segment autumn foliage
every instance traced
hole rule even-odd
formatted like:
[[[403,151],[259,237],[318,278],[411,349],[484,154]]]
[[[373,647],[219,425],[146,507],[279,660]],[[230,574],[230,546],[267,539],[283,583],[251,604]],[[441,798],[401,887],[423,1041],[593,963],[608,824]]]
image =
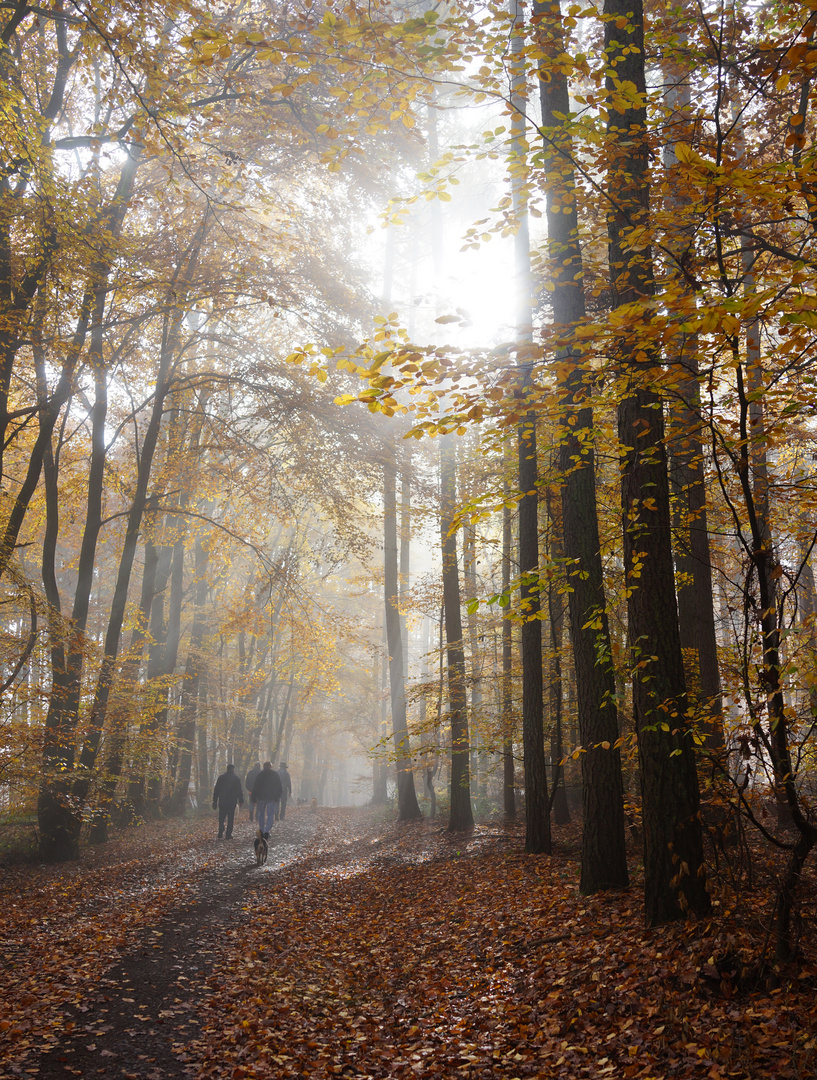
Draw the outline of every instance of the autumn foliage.
[[[814,351],[817,347],[817,166],[814,91],[817,2],[749,8],[631,3],[424,7],[369,3],[93,0],[32,6],[20,0],[0,18],[0,797],[8,820],[36,821],[41,859],[72,861],[121,825],[192,815],[229,759],[242,777],[256,758],[290,759],[301,799],[388,805],[391,780],[402,820],[446,805],[451,840],[435,820],[396,829],[365,817],[325,812],[294,860],[248,880],[247,914],[212,952],[200,1036],[183,1041],[188,1065],[215,1077],[227,1054],[235,1075],[582,1075],[806,1075],[815,1068],[805,996],[813,989],[812,852],[817,843],[817,629]],[[65,1003],[81,1010],[86,987],[190,886],[181,853],[217,882],[219,861],[198,823],[172,830],[174,854],[151,826],[70,870],[10,870],[7,916],[16,981],[1,1027],[16,1058],[54,1040],[51,1022]],[[470,317],[443,296],[439,250],[426,297],[394,252],[436,248],[460,179],[469,190],[465,249],[512,243],[518,280],[516,311],[497,313],[494,340],[459,344]],[[413,221],[414,234],[366,248],[360,237]],[[481,131],[458,134],[451,116],[493,109]],[[507,822],[470,828],[503,805]],[[525,854],[511,818],[526,815]]]

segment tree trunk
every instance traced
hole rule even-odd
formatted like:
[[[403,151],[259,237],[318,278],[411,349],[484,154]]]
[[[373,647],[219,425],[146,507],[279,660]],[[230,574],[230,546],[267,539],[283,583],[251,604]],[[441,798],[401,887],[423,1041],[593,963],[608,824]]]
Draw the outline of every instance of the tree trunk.
[[[177,742],[179,749],[179,762],[174,790],[169,808],[173,815],[182,815],[187,807],[194,751],[200,684],[206,669],[206,661],[202,653],[202,645],[205,629],[205,605],[209,586],[207,578],[209,554],[198,536],[195,545],[195,608],[184,677],[181,690],[181,707],[177,733]]]
[[[124,620],[133,565],[144,514],[148,501],[148,487],[160,430],[165,400],[169,389],[170,355],[165,349],[157,377],[152,412],[144,438],[138,468],[136,489],[128,516],[125,537],[110,611],[101,667],[98,675],[94,700],[92,704],[89,724],[79,762],[81,772],[72,792],[81,804],[87,797],[106,718]]]
[[[480,733],[484,726],[482,715],[483,706],[481,668],[481,652],[479,638],[477,609],[468,607],[467,613],[470,659],[471,705],[470,724],[471,762],[471,781],[476,795],[484,796],[486,792],[486,777],[484,744],[486,739]],[[477,598],[478,594],[476,566],[477,562],[476,533],[475,522],[470,522],[463,528],[463,548],[464,576],[466,583],[468,601]]]
[[[523,620],[521,629],[522,695],[522,713],[526,822],[525,850],[531,853],[551,853],[549,800],[544,749],[542,637],[538,532],[538,479],[535,414],[531,413],[519,428],[519,485],[523,494],[519,504],[519,567],[521,579],[520,606]]]
[[[589,399],[592,387],[578,347],[557,347],[563,408],[560,435],[560,469],[562,476],[562,533],[569,588],[568,596],[580,742],[583,812],[581,891],[588,894],[607,888],[622,888],[628,885],[620,753],[617,747],[618,725],[611,645],[606,607],[596,501],[594,419]],[[567,79],[561,64],[549,63],[539,76],[547,188],[548,255],[553,287],[551,295],[555,327],[567,329],[586,318],[572,141],[563,125],[570,108]],[[564,51],[562,16],[559,0],[551,0],[534,5],[538,42],[550,60]]]
[[[411,515],[411,475],[412,461],[411,448],[408,441],[403,441],[401,458],[400,535],[399,570],[400,624],[403,653],[403,668],[404,680],[409,678],[409,636],[407,620],[405,615],[410,587]]]
[[[38,803],[39,849],[44,862],[59,862],[78,858],[81,820],[72,796],[72,774],[75,762],[82,680],[85,661],[85,634],[93,586],[97,544],[102,521],[102,506],[106,452],[107,374],[103,361],[103,330],[109,273],[107,269],[95,287],[89,363],[93,372],[95,392],[91,413],[91,452],[88,476],[85,519],[77,567],[77,579],[70,623],[67,629],[68,647],[51,653],[60,666],[52,669],[52,686],[45,726],[46,736],[43,751],[43,774]]]
[[[510,593],[512,546],[512,529],[509,485],[505,481],[504,488],[502,555],[502,587],[503,603],[502,636],[502,670],[501,703],[503,750],[503,806],[505,817],[512,821],[516,816],[514,749],[513,733],[514,729],[513,702],[513,622],[510,616]]]
[[[701,916],[710,910],[703,860],[698,784],[692,734],[688,726],[685,682],[680,642],[670,535],[669,489],[662,405],[650,384],[659,362],[650,339],[648,307],[644,305],[638,318],[633,314],[618,331],[617,355],[628,386],[618,408],[624,558],[635,726],[638,733],[644,845],[646,921],[649,927],[684,917],[689,910]],[[619,106],[624,82],[645,100],[643,12],[640,0],[604,0],[609,124],[607,189],[613,201],[608,213],[609,259],[613,305],[634,307],[654,294],[650,248],[630,246],[628,233],[646,224],[649,218],[648,143],[646,136],[646,110],[643,104]]]
[[[672,363],[679,369],[680,375],[671,410],[671,475],[674,497],[674,542],[681,646],[686,662],[688,694],[699,706],[701,731],[706,745],[714,755],[722,755],[724,745],[721,692],[714,610],[714,597],[707,515],[697,335],[679,334],[671,346],[674,353]],[[664,147],[664,165],[671,182],[678,163],[674,148],[681,141],[693,142],[693,133],[688,131],[691,97],[688,72],[677,75],[667,70],[665,100],[672,117],[672,141]],[[678,211],[674,230],[664,241],[676,260],[669,270],[679,291],[691,294],[691,288],[684,280],[684,265],[694,247],[692,228],[677,227],[676,222],[683,222],[684,197],[671,189],[669,206]]]
[[[519,551],[522,685],[522,728],[525,788],[526,835],[525,850],[531,853],[551,853],[551,842],[548,791],[544,745],[542,638],[540,615],[539,541],[538,528],[538,466],[535,410],[525,412],[521,403],[523,415],[517,429],[519,500]],[[526,156],[525,121],[527,101],[524,70],[523,47],[524,12],[519,0],[511,0],[510,9],[513,25],[511,41],[512,63],[512,133],[511,200],[517,227],[514,239],[517,286],[517,357],[519,369],[518,397],[523,404],[532,394],[532,363],[529,357],[532,342],[530,248],[527,199],[525,186]]]
[[[388,647],[386,639],[385,624],[383,630],[383,643],[380,652],[379,661],[375,661],[374,677],[377,691],[375,699],[379,704],[379,716],[375,723],[377,751],[373,764],[373,805],[385,805],[388,797],[388,765],[385,758],[388,727],[387,718]]]
[[[146,642],[148,621],[154,593],[157,556],[156,548],[147,544],[145,552],[140,601],[128,651],[121,668],[110,711],[111,744],[108,750],[104,773],[100,803],[93,820],[90,838],[91,842],[99,844],[107,842],[111,807],[113,803],[118,780],[121,774],[128,737],[128,729],[132,718],[133,698],[137,690],[138,678]]]
[[[548,613],[551,630],[551,656],[549,677],[550,707],[552,726],[551,740],[552,782],[550,800],[555,824],[568,824],[571,820],[565,791],[563,757],[563,694],[562,661],[564,610],[564,602],[555,585],[554,574],[549,574],[547,587]],[[561,522],[555,511],[551,485],[547,486],[545,501],[550,523],[551,553],[551,562],[560,566],[563,562],[561,535]]]
[[[460,832],[472,828],[474,823],[471,801],[470,786],[469,737],[460,590],[454,517],[456,510],[456,452],[452,435],[442,435],[440,439],[441,467],[441,521],[442,567],[450,727],[451,731],[451,778],[449,831]]]
[[[384,471],[384,569],[386,625],[389,661],[392,719],[397,777],[398,813],[399,820],[411,820],[422,817],[417,800],[411,761],[411,755],[407,722],[401,634],[400,630],[396,490],[396,456],[393,442],[389,440]]]

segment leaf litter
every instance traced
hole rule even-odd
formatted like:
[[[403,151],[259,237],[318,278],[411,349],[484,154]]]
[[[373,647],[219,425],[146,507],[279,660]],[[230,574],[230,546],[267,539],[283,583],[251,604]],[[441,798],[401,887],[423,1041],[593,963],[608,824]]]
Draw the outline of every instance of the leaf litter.
[[[17,868],[6,874],[0,890],[4,910],[2,956],[9,979],[0,1006],[0,1058],[8,1076],[198,1077],[202,1080],[279,1077],[464,1078],[583,1077],[702,1078],[803,1078],[817,1075],[817,970],[807,962],[778,973],[772,985],[741,981],[741,964],[756,947],[762,924],[753,899],[768,913],[767,892],[706,922],[644,930],[640,888],[583,898],[577,890],[577,830],[556,828],[554,856],[525,856],[521,827],[482,824],[464,838],[450,835],[440,823],[386,824],[372,812],[322,809],[317,816],[295,810],[273,841],[270,864],[260,870],[251,862],[251,827],[243,822],[232,845],[214,843],[211,821],[145,827],[88,856],[79,867]]]

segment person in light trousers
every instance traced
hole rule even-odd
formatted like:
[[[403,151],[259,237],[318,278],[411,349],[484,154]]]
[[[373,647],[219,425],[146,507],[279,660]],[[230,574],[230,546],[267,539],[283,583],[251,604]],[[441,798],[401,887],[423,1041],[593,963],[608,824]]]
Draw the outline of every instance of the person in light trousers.
[[[271,762],[266,761],[261,771],[256,778],[252,788],[251,801],[256,809],[256,817],[258,828],[265,839],[269,839],[269,832],[273,823],[281,796],[282,790],[281,780],[277,772],[273,771]]]

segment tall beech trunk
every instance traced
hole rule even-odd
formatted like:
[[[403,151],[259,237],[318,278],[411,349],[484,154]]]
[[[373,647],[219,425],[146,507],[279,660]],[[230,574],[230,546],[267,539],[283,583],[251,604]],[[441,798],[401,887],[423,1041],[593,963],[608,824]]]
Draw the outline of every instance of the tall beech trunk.
[[[410,587],[411,519],[411,479],[412,457],[411,448],[408,441],[403,441],[401,448],[400,475],[401,479],[400,504],[400,541],[399,564],[399,586],[401,621],[401,638],[403,646],[403,671],[405,680],[409,675],[409,636],[407,620],[404,612],[407,606]]]
[[[255,738],[255,731],[260,733],[262,747],[264,731],[277,703],[277,686],[275,697],[270,702],[270,712],[268,716],[258,704],[258,692],[252,684],[251,675],[256,651],[257,639],[256,635],[251,636],[248,650],[246,633],[243,629],[238,632],[237,640],[238,650],[238,684],[248,688],[238,695],[236,704],[232,711],[232,720],[229,739],[229,753],[233,761],[243,760],[250,741]],[[267,749],[262,751],[262,759],[272,756],[268,751],[273,736],[268,729],[266,743]],[[248,713],[257,717],[257,723],[250,723],[248,733]]]
[[[382,647],[379,654],[379,658],[375,659],[372,675],[375,685],[375,700],[379,702],[379,713],[375,721],[375,741],[378,753],[373,762],[373,790],[372,801],[373,805],[385,805],[388,797],[388,764],[384,758],[388,730],[387,703],[388,681],[388,645],[386,639],[386,629],[384,620]]]
[[[509,484],[505,481],[504,488],[502,550],[502,594],[504,599],[502,626],[502,660],[501,705],[503,751],[503,810],[507,819],[515,819],[516,813],[514,747],[513,734],[514,728],[513,705],[513,622],[510,616],[510,594],[512,547],[512,526]]]
[[[177,733],[179,757],[174,789],[169,805],[169,813],[176,815],[183,814],[187,806],[195,743],[200,684],[206,669],[206,661],[202,653],[202,645],[205,629],[205,605],[209,586],[207,578],[209,559],[208,551],[202,543],[201,537],[197,537],[195,545],[195,597],[194,612],[184,676],[181,689],[181,705]]]
[[[151,616],[151,633],[156,649],[150,653],[148,676],[156,680],[155,703],[149,726],[150,733],[158,742],[147,787],[147,813],[157,815],[172,802],[173,788],[163,791],[163,775],[165,770],[174,784],[178,757],[177,749],[172,750],[168,762],[162,744],[167,738],[172,684],[177,665],[181,635],[184,594],[184,570],[188,527],[184,512],[191,501],[190,487],[182,482],[181,492],[171,502],[180,513],[169,512],[165,518],[166,543],[160,553],[157,580],[155,634],[153,612]],[[189,432],[183,419],[184,413],[178,401],[169,416],[167,457],[171,465],[180,461],[186,453],[185,442],[189,443],[195,459],[202,417]],[[168,603],[165,610],[163,594],[169,583]]]
[[[472,828],[474,823],[470,787],[469,735],[460,588],[456,536],[454,521],[456,510],[456,453],[453,435],[440,436],[441,472],[441,522],[442,568],[450,726],[451,730],[451,778],[449,830],[459,832]]]
[[[417,799],[411,762],[411,754],[407,721],[399,604],[396,479],[396,453],[393,441],[389,440],[386,449],[387,455],[384,466],[384,573],[386,628],[389,657],[389,669],[392,719],[397,777],[398,820],[413,820],[422,816]]]
[[[557,590],[553,574],[548,577],[547,594],[549,623],[551,628],[551,654],[549,676],[550,709],[551,717],[551,759],[552,780],[550,800],[555,824],[566,824],[571,822],[565,787],[563,759],[563,692],[562,659],[564,616],[564,602],[562,596]],[[548,485],[545,495],[545,502],[550,524],[550,546],[551,562],[560,565],[563,561],[561,521],[554,504],[552,488]]]
[[[723,720],[707,510],[697,334],[679,333],[670,346],[679,377],[671,405],[670,464],[674,498],[673,525],[681,647],[687,662],[687,686],[690,699],[699,705],[701,730],[707,748],[719,757],[724,747]],[[675,149],[679,142],[693,142],[690,126],[691,94],[688,72],[665,71],[665,101],[671,116],[671,140],[664,148],[664,165],[671,182],[670,203],[677,211],[677,222],[683,222],[685,198],[672,188],[672,176],[678,165]],[[683,293],[692,293],[682,271],[694,247],[693,230],[678,226],[663,240],[674,256],[675,264],[670,266],[674,287]]]
[[[724,748],[722,704],[714,610],[714,590],[707,519],[706,493],[700,432],[699,391],[697,380],[690,380],[685,386],[678,388],[683,400],[673,407],[671,461],[671,476],[675,498],[673,520],[680,639],[683,655],[695,660],[690,671],[690,699],[699,702],[701,710],[701,731],[706,746],[713,754],[720,755]]]
[[[296,686],[296,673],[293,668],[287,687],[282,707],[277,717],[277,722],[273,723],[270,735],[270,760],[275,761],[281,756],[281,748],[287,742],[286,732],[291,725],[293,713],[293,708]]]
[[[121,555],[104,644],[103,658],[98,678],[87,731],[79,762],[80,774],[73,788],[74,797],[81,803],[86,799],[106,719],[126,610],[130,580],[144,514],[148,501],[148,486],[158,440],[165,400],[169,390],[170,356],[165,351],[157,377],[153,407],[144,438],[139,462],[136,490],[128,516],[123,550]]]
[[[181,617],[183,604],[185,539],[177,514],[168,514],[164,526],[175,538],[172,544],[163,545],[160,550],[157,572],[157,589],[151,614],[151,633],[152,643],[148,664],[148,681],[153,683],[154,690],[151,713],[145,730],[153,742],[147,786],[145,812],[153,817],[160,814],[163,795],[163,778],[167,763],[164,747],[167,735],[172,675],[176,669],[181,632]],[[170,770],[172,775],[175,757],[171,755]]]
[[[617,331],[616,351],[626,390],[618,406],[624,562],[628,600],[628,626],[633,682],[633,710],[638,737],[644,842],[646,922],[651,926],[684,917],[688,911],[701,915],[710,911],[703,859],[698,783],[692,734],[688,725],[686,692],[678,623],[670,529],[669,488],[662,403],[652,386],[660,361],[650,335],[648,299],[654,295],[651,250],[630,243],[629,233],[649,223],[648,141],[646,131],[643,12],[640,0],[605,0],[605,42],[609,120],[607,154],[609,260],[613,308],[628,306],[630,314]],[[636,104],[623,104],[634,96],[622,90],[623,84],[635,89]]]
[[[542,638],[539,563],[537,425],[537,411],[527,408],[527,400],[533,396],[532,331],[530,302],[533,292],[531,277],[527,198],[525,186],[526,158],[525,120],[527,101],[522,53],[523,47],[524,10],[518,0],[511,0],[510,11],[513,20],[512,49],[512,148],[510,173],[512,206],[517,225],[514,241],[517,288],[517,328],[518,394],[522,416],[517,428],[518,479],[521,496],[519,503],[519,549],[522,685],[522,724],[525,790],[526,835],[525,850],[531,853],[551,853],[551,840],[548,789],[544,745]]]
[[[430,800],[429,817],[433,819],[436,815],[436,804],[437,800],[434,779],[439,765],[439,717],[441,710],[441,700],[442,686],[440,681],[435,719],[431,722],[429,705],[431,680],[430,657],[432,648],[431,635],[432,622],[426,615],[423,619],[421,652],[422,662],[421,681],[424,689],[419,701],[421,733],[421,751],[423,766],[423,795]],[[442,636],[442,627],[440,623],[440,636]],[[442,660],[441,652],[437,661]]]
[[[525,850],[531,853],[551,853],[551,841],[548,788],[544,747],[542,638],[538,532],[538,479],[535,414],[528,414],[527,421],[520,425],[518,437],[519,459],[519,485],[523,493],[519,505],[519,536],[520,606],[523,619],[521,631],[523,751],[524,759],[526,826]]]
[[[137,684],[148,634],[148,622],[154,593],[157,556],[156,548],[149,544],[145,549],[140,600],[127,653],[121,667],[109,707],[109,719],[111,738],[103,771],[103,779],[99,802],[92,824],[90,842],[100,844],[108,841],[108,828],[118,780],[121,776],[128,739],[128,727],[132,717],[133,696],[137,689]]]
[[[198,713],[198,722],[196,728],[196,756],[195,787],[196,799],[198,806],[204,806],[213,786],[210,780],[208,756],[208,724],[202,722],[202,717],[208,716],[209,688],[209,671],[206,666],[199,674],[198,701],[197,709]],[[245,769],[241,775],[242,783],[247,770]]]
[[[481,654],[476,609],[469,606],[467,610],[467,619],[469,640],[471,699],[470,728],[471,760],[471,782],[477,795],[485,795],[487,780],[484,747],[485,737],[480,733],[483,726],[482,712],[483,708],[481,667]],[[474,523],[470,522],[463,528],[463,550],[464,576],[469,600],[477,597],[477,568],[476,529]]]
[[[132,776],[128,786],[128,800],[135,814],[140,817],[148,815],[158,804],[159,793],[154,775],[160,768],[157,758],[155,743],[158,706],[151,688],[157,685],[162,675],[164,650],[166,634],[165,600],[170,571],[172,552],[169,546],[157,544],[158,536],[151,536],[145,542],[145,560],[154,565],[153,576],[154,583],[148,621],[148,653],[146,669],[146,680],[149,691],[144,717],[140,724],[139,741],[142,761],[138,772]]]
[[[591,385],[580,348],[567,343],[556,350],[563,406],[560,428],[560,470],[562,477],[562,527],[577,700],[578,737],[585,752],[581,754],[583,821],[580,888],[585,894],[608,888],[622,888],[628,886],[621,763],[618,747],[618,723],[611,643],[606,607],[596,497],[593,411],[590,403]],[[572,141],[562,119],[570,114],[567,78],[561,65],[552,61],[565,50],[560,0],[551,0],[533,7],[538,42],[548,62],[541,68],[539,83],[547,192],[548,256],[553,289],[551,296],[555,326],[568,329],[586,317],[579,237]]]
[[[93,586],[98,537],[101,528],[106,454],[107,372],[103,360],[103,329],[110,268],[106,267],[96,283],[91,327],[89,365],[93,373],[94,399],[91,408],[91,445],[86,498],[86,513],[77,565],[76,584],[70,621],[66,629],[67,647],[51,654],[59,665],[52,668],[52,684],[45,726],[46,734],[43,756],[43,773],[38,802],[39,849],[41,858],[46,862],[59,862],[78,858],[81,818],[77,814],[72,796],[70,774],[75,766],[77,734],[86,645],[85,634]],[[54,509],[53,501],[48,500],[47,509]]]
[[[802,517],[803,538],[800,543],[801,584],[797,594],[801,626],[805,626],[806,646],[810,661],[810,669],[808,675],[808,694],[812,716],[817,717],[817,679],[815,679],[815,669],[817,665],[817,626],[815,622],[817,615],[817,588],[810,558],[812,545],[811,522],[805,512]]]

